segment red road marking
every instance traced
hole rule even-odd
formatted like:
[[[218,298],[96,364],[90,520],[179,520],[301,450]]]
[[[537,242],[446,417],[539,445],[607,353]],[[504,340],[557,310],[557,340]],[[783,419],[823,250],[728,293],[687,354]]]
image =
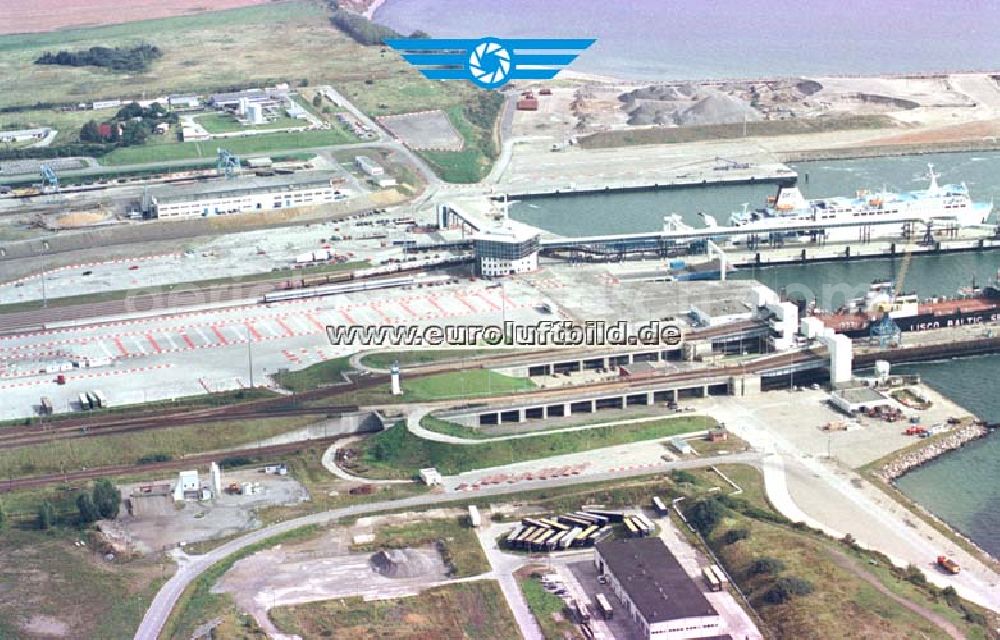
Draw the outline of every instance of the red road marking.
[[[356,325],[357,324],[354,320],[346,310],[339,310],[339,313],[346,319],[348,324],[352,325]]]
[[[384,313],[382,311],[380,307],[375,304],[369,306],[378,314],[382,322],[387,324],[391,323],[392,319]]]
[[[477,313],[477,310],[466,300],[464,298],[461,294],[455,292],[454,295],[456,299],[467,307],[467,308],[474,313]]]
[[[501,292],[501,296],[504,301],[506,305],[516,308],[517,307],[516,303],[509,298],[504,292]]]
[[[156,353],[161,353],[162,350],[154,338],[152,334],[145,334],[147,339]]]
[[[326,332],[326,327],[321,323],[310,313],[306,313],[305,316],[308,320],[322,332]]]
[[[196,348],[196,346],[191,338],[185,333],[181,334],[184,341],[190,349],[191,348]]]
[[[295,335],[293,330],[287,325],[279,318],[275,318],[275,322],[285,331],[286,337],[291,337]]]
[[[486,296],[481,293],[477,293],[473,295],[475,295],[482,300],[494,311],[500,310],[501,307],[497,305],[486,297]]]
[[[246,326],[250,334],[256,340],[261,340],[261,334],[255,329],[251,323],[247,322]]]
[[[123,345],[120,338],[121,337],[114,337],[114,341],[117,347],[123,356],[127,356],[130,354]]]
[[[412,316],[416,317],[419,314],[417,314],[403,301],[397,301],[397,302],[401,308],[403,308],[406,312]]]
[[[429,303],[439,311],[440,311],[443,316],[449,315],[438,303],[433,297],[428,297],[426,298]]]
[[[228,345],[229,343],[224,334],[220,330],[217,326],[211,326],[212,330],[223,345]]]

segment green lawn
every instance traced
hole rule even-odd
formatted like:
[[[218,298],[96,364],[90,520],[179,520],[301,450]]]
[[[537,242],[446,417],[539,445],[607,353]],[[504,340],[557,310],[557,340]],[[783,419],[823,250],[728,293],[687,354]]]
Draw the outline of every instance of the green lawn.
[[[365,366],[388,369],[396,360],[401,366],[412,365],[419,365],[454,360],[462,361],[468,358],[488,354],[499,355],[505,351],[482,349],[424,349],[408,351],[371,353],[362,356],[361,361]]]
[[[281,434],[315,421],[315,417],[301,416],[191,425],[137,432],[64,440],[42,445],[33,445],[0,451],[0,478],[10,478],[122,464],[134,464],[143,456],[162,453],[177,458],[189,454],[250,444],[262,439]]]
[[[529,379],[511,377],[485,369],[472,369],[472,370],[444,373],[421,377],[403,381],[403,399],[407,401],[419,401],[452,398],[471,397],[479,395],[489,395],[529,390],[536,386]]]
[[[453,577],[469,577],[483,574],[490,571],[489,563],[475,534],[475,530],[463,523],[463,518],[436,518],[400,525],[378,527],[375,531],[375,540],[370,543],[352,546],[352,550],[372,552],[383,549],[403,549],[439,543],[443,556],[453,572]]]
[[[583,638],[577,626],[572,622],[567,610],[566,603],[558,596],[546,590],[538,579],[531,577],[519,579],[519,585],[528,606],[538,623],[540,627],[545,640],[562,640]]]
[[[342,373],[350,370],[350,356],[344,356],[315,364],[301,370],[275,374],[274,379],[281,386],[291,391],[298,393],[319,387],[343,382]]]
[[[428,441],[413,435],[400,423],[365,440],[362,445],[362,463],[365,468],[355,470],[363,476],[382,478],[413,478],[420,468],[435,467],[444,474],[451,475],[471,470],[602,448],[626,443],[664,438],[688,432],[704,430],[715,425],[715,421],[708,417],[691,416],[665,419],[651,422],[628,423],[611,427],[597,427],[576,432],[554,433],[518,439],[462,445]]]
[[[200,142],[180,142],[119,148],[100,158],[100,164],[108,166],[149,163],[198,158],[212,158],[216,156],[216,149],[221,146],[236,154],[295,151],[301,149],[350,143],[357,141],[338,126],[330,129],[283,133],[275,133]]]
[[[65,111],[47,109],[8,113],[0,113],[0,129],[41,128],[47,127],[57,129],[58,133],[53,144],[59,145],[71,142],[77,142],[80,129],[89,120],[100,122],[110,119],[118,112],[117,108],[97,110]],[[0,77],[0,85],[5,81]]]
[[[294,128],[308,126],[309,122],[284,116],[260,125],[243,125],[232,115],[221,113],[210,113],[198,116],[194,119],[209,133],[227,133],[240,131]]]

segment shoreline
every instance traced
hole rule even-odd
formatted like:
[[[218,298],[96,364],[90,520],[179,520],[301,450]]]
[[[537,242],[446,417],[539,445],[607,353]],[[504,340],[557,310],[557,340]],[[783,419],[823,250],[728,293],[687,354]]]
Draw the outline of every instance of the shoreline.
[[[929,443],[915,451],[898,455],[870,472],[872,479],[877,481],[884,491],[919,516],[923,517],[949,533],[980,555],[985,561],[996,569],[1000,571],[1000,558],[993,555],[955,525],[943,519],[928,508],[905,493],[895,481],[910,472],[930,463],[944,455],[959,451],[967,444],[990,436],[996,427],[973,416],[973,422],[956,428],[940,440]]]

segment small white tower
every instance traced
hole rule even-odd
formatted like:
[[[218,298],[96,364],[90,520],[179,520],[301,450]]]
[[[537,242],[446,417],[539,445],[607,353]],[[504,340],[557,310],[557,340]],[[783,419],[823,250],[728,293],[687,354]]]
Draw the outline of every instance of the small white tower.
[[[216,462],[212,462],[210,466],[210,471],[213,496],[219,496],[222,492],[222,485],[221,470],[219,466]]]
[[[392,395],[402,395],[400,376],[400,370],[398,360],[393,363],[390,370],[391,378],[391,389]]]

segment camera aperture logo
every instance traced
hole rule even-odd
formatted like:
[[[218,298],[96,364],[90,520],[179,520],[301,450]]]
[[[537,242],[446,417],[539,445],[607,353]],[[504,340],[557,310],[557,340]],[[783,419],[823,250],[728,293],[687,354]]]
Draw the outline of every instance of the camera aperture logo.
[[[417,67],[426,78],[440,80],[467,80],[484,89],[498,89],[511,80],[550,80],[593,43],[595,39],[502,39],[491,37],[476,39],[388,39],[385,44],[402,52],[403,59]]]

